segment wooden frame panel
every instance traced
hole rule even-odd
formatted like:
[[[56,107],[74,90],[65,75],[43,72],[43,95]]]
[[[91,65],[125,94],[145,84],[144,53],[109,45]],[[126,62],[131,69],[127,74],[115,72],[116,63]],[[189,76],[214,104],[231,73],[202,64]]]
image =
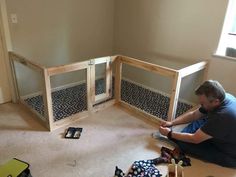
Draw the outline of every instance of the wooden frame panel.
[[[103,58],[98,58],[90,60],[91,72],[90,71],[91,75],[91,89],[92,99],[92,103],[95,104],[99,103],[111,97],[111,89],[112,75],[112,71],[111,66],[112,58],[110,57],[101,57]],[[96,88],[95,83],[96,79],[95,74],[96,76],[96,65],[98,65],[99,64],[106,64],[105,70],[106,72],[106,77],[105,82],[106,88],[105,93],[104,93],[97,95],[95,93]]]
[[[42,75],[45,68],[45,67],[31,61],[26,59],[26,58],[13,52],[9,52],[9,62],[10,64],[13,82],[13,86],[14,88],[15,94],[14,94],[16,98],[15,97],[14,102],[19,102],[20,98],[19,90],[16,76],[15,67],[14,61],[19,63],[27,67],[28,67],[34,71],[36,71],[40,73]]]
[[[129,65],[143,69],[147,71],[148,71],[160,74],[161,75],[171,77],[175,77],[176,72],[177,72],[176,70],[165,67],[159,65],[153,64],[139,60],[133,58],[122,56],[120,58],[121,62]]]
[[[9,52],[9,56],[11,59],[12,60],[16,61],[24,65],[29,67],[34,70],[41,72],[42,72],[42,70],[46,69],[45,67],[41,65],[36,63],[37,62],[33,62],[20,55],[13,52]]]
[[[117,103],[119,103],[121,100],[121,86],[122,70],[122,63],[120,59],[120,57],[117,57],[115,69],[116,69],[115,84],[115,98]]]
[[[35,111],[20,100],[18,86],[15,71],[13,60],[14,61],[18,62],[32,69],[41,73],[43,80],[43,87],[44,89],[43,94],[45,109],[46,119],[42,121],[50,130],[54,130],[55,129],[66,125],[81,118],[87,117],[91,113],[96,112],[103,109],[116,103],[121,106],[135,113],[147,118],[152,121],[159,123],[163,121],[161,118],[158,118],[139,109],[122,101],[121,100],[121,87],[122,65],[124,63],[141,69],[168,77],[173,78],[172,87],[172,91],[170,99],[170,104],[168,114],[168,121],[172,120],[175,116],[179,95],[180,88],[181,84],[181,80],[188,75],[195,73],[201,70],[205,69],[205,74],[204,79],[206,79],[207,67],[208,63],[206,61],[197,63],[179,70],[176,70],[158,65],[153,64],[135,59],[130,57],[120,56],[104,57],[70,64],[47,68],[31,61],[13,52],[9,52],[9,54],[15,89],[18,99],[23,104],[38,116],[42,120],[42,116]],[[51,92],[50,76],[76,71],[81,70],[86,68],[87,74],[87,103],[88,111],[84,111],[71,116],[59,121],[54,122],[53,115]],[[95,64],[101,64],[106,62],[106,93],[95,96]],[[94,104],[108,97],[111,93],[112,75],[111,63],[115,63],[115,99],[101,104],[93,107]]]
[[[81,70],[81,69],[85,69],[89,66],[89,62],[87,61],[82,61],[84,62],[80,62],[64,65],[53,67],[48,68],[47,71],[49,76],[61,74],[74,71]]]
[[[52,67],[45,70],[45,93],[44,93],[47,106],[49,129],[52,130],[59,128],[73,122],[78,119],[88,116],[89,111],[93,110],[92,109],[91,90],[91,84],[90,86],[91,80],[90,82],[91,76],[91,69],[89,63],[89,61],[82,61],[84,62],[79,62],[72,64],[65,65],[56,67]],[[68,117],[61,119],[63,120],[54,121],[53,114],[52,102],[51,91],[52,89],[50,85],[50,77],[54,75],[57,75],[75,71],[83,70],[86,69],[86,80],[87,86],[86,84],[87,92],[87,107],[88,111],[83,111]]]
[[[90,77],[91,75],[90,80],[90,89],[91,93],[90,98],[91,96],[91,101],[92,107],[95,102],[95,66],[93,58],[91,61],[90,59],[90,65],[89,63],[90,67]]]
[[[92,92],[91,77],[92,77],[91,72],[91,67],[87,67],[86,72],[87,70],[87,105],[88,111],[91,111],[93,108],[93,101]]]
[[[178,70],[181,76],[181,78],[182,78],[189,75],[197,72],[206,68],[207,62],[205,61],[201,62],[200,62],[189,66],[182,69]]]
[[[13,82],[14,92],[15,92],[14,95],[15,97],[13,102],[16,103],[18,103],[20,99],[19,90],[17,81],[15,69],[14,60],[13,61],[9,55],[9,60],[12,76],[13,81],[11,82]]]
[[[181,84],[181,80],[182,80],[178,72],[177,72],[174,79],[172,83],[172,91],[170,99],[170,102],[168,114],[168,121],[172,121],[170,120],[174,119],[176,112],[179,96],[180,88]]]
[[[121,98],[120,92],[121,86],[122,65],[122,63],[124,63],[130,65],[134,67],[140,68],[150,72],[153,72],[173,79],[172,84],[172,90],[170,98],[170,103],[168,112],[168,116],[167,120],[170,121],[174,119],[176,114],[177,105],[178,101],[182,78],[184,78],[184,77],[202,70],[205,69],[205,75],[206,77],[207,68],[207,64],[209,64],[205,61],[194,64],[179,70],[176,70],[158,65],[157,65],[142,61],[132,58],[123,56],[119,56],[116,67],[116,75],[115,92],[115,96],[117,104],[122,102],[120,98]],[[133,111],[137,111],[138,110],[128,104],[126,107],[129,105]],[[146,116],[150,116],[149,114],[142,111],[142,114],[146,114]],[[159,120],[161,118],[155,117]],[[205,76],[204,79],[206,78]]]
[[[44,74],[43,72],[44,80],[44,84],[43,99],[45,107],[44,108],[46,118],[47,122],[47,126],[50,131],[53,129],[54,118],[53,115],[53,109],[52,102],[51,89],[50,76],[48,74],[48,70],[46,69],[44,69]]]
[[[55,75],[70,72],[83,69],[87,69],[87,78],[88,82],[87,87],[87,97],[88,109],[92,110],[91,109],[91,101],[90,82],[90,68],[88,64],[88,61],[84,62],[78,63],[74,66],[70,64],[68,65],[49,68],[44,67],[29,60],[19,55],[12,52],[9,52],[11,66],[12,68],[12,72],[14,77],[15,91],[17,95],[18,99],[18,103],[19,102],[36,115],[47,128],[51,131],[61,126],[57,126],[64,123],[61,122],[65,122],[65,124],[68,124],[71,120],[68,119],[63,121],[58,122],[54,122],[53,113],[52,102],[50,76]],[[43,117],[37,112],[29,106],[22,100],[20,99],[18,86],[16,77],[15,72],[14,61],[15,61],[22,64],[27,67],[31,68],[33,70],[38,72],[42,75],[43,87],[43,93],[42,91],[43,100],[45,107],[45,118]],[[77,116],[79,115],[83,115],[83,116],[87,113],[82,113],[84,114],[76,114]],[[75,117],[75,115],[72,116]],[[87,112],[89,111],[84,111]]]
[[[44,117],[28,105],[25,102],[25,101],[20,98],[20,95],[17,81],[15,69],[14,61],[19,63],[27,67],[28,67],[34,71],[39,72],[42,77],[42,80],[46,78],[44,77],[46,68],[40,65],[26,59],[26,58],[12,52],[9,52],[9,59],[11,67],[11,71],[12,73],[14,86],[16,98],[16,102],[18,102],[22,104],[26,108],[30,110],[35,116],[39,118],[40,122],[50,130],[50,126],[49,121],[50,120],[47,115],[48,115],[48,109],[47,111],[48,106],[45,106],[45,117]],[[44,96],[44,105],[48,105],[46,101],[45,100],[46,96],[45,98]],[[46,84],[44,84],[43,87],[43,89],[47,88]]]

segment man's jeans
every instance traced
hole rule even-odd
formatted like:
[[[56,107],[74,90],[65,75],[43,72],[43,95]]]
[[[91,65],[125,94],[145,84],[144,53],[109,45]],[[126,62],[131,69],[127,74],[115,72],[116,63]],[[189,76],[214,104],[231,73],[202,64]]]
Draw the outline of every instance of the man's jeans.
[[[212,144],[212,140],[207,140],[198,144],[188,143],[181,141],[173,139],[174,142],[178,145],[181,150],[187,154],[202,160],[217,164],[222,166],[229,167],[236,167],[236,159],[231,157],[220,151]],[[202,118],[191,123],[187,126],[180,132],[184,133],[194,133],[206,123],[206,119],[204,118]]]

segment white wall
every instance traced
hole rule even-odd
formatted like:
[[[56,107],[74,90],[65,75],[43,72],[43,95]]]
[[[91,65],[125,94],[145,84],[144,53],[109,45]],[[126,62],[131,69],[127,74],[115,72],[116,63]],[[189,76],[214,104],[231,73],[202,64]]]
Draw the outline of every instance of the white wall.
[[[210,60],[211,62],[210,72],[209,78],[217,79],[230,91],[235,91],[236,86],[229,84],[234,81],[227,76],[232,72],[235,67],[236,63],[225,60],[218,60],[212,57],[217,47],[223,23],[227,5],[227,0],[154,0],[120,0],[115,2],[115,53],[126,55],[138,58],[145,58],[154,63],[175,68],[180,68],[188,64],[201,60]],[[136,73],[132,72],[129,68],[129,73],[126,73],[125,76],[143,83],[147,83],[143,78],[151,78],[153,87],[157,87],[162,91],[169,90],[171,85],[159,79],[141,72]],[[192,92],[199,82],[188,78],[183,81],[180,96],[188,100],[195,100],[195,98],[191,96]],[[221,73],[218,72],[217,66],[223,64],[227,67],[221,68]],[[197,78],[195,74],[192,78]]]
[[[226,91],[231,93],[236,96],[236,83],[235,85],[236,80],[235,76],[236,64],[236,60],[231,60],[223,59],[215,57],[212,57],[208,77],[211,79],[219,80],[224,87]]]
[[[148,61],[177,69],[200,60],[210,60],[209,78],[219,80],[229,92],[236,94],[236,86],[232,77],[234,71],[236,66],[236,62],[217,58],[212,56],[217,47],[223,23],[228,0],[127,0],[99,0],[95,1],[89,0],[72,0],[68,1],[58,0],[7,0],[8,16],[12,13],[16,13],[18,17],[18,24],[10,24],[10,28],[13,46],[13,50],[44,65],[51,66],[78,61],[89,58],[114,54],[121,54],[143,59]],[[163,91],[170,92],[170,82],[166,82],[166,78],[161,78],[155,75],[151,77],[147,74],[140,72],[134,74],[135,70],[129,68],[124,75],[136,81]],[[186,78],[183,82],[181,96],[185,95],[186,99],[193,100],[192,92],[198,82],[196,79],[197,75]],[[54,86],[76,81],[78,80],[72,76],[53,79]],[[38,77],[33,77],[29,71],[25,77],[21,77],[33,87]]]
[[[112,55],[113,51],[114,0],[71,0],[69,1],[61,0],[7,0],[7,8],[9,18],[11,14],[16,14],[18,18],[18,23],[13,25],[10,21],[10,27],[13,49],[16,52],[45,66],[53,66],[60,65],[102,56]],[[19,73],[21,74],[20,78],[23,79],[29,83],[27,87],[22,88],[22,94],[27,94],[27,92],[33,92],[38,89],[38,87],[35,82],[37,77],[33,73],[29,71],[25,74],[20,69]],[[74,74],[69,76],[58,77],[52,80],[52,85],[56,86],[78,81],[78,77]],[[30,91],[26,89],[30,87]]]

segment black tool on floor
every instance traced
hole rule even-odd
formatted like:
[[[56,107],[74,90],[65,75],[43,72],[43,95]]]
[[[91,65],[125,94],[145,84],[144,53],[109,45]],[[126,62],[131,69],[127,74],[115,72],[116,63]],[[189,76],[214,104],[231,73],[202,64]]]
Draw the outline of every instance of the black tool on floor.
[[[83,128],[75,127],[69,127],[66,132],[65,137],[65,138],[70,139],[79,139],[81,135]]]

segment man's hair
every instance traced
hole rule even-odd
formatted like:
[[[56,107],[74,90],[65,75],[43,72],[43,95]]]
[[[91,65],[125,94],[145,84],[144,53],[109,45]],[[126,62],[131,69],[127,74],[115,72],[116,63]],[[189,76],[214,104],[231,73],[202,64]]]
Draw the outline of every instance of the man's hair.
[[[195,90],[195,94],[198,95],[205,95],[207,97],[208,101],[212,101],[216,99],[220,99],[219,100],[221,103],[225,98],[225,91],[221,84],[217,81],[211,80],[207,80],[209,81],[206,81],[202,84]]]

